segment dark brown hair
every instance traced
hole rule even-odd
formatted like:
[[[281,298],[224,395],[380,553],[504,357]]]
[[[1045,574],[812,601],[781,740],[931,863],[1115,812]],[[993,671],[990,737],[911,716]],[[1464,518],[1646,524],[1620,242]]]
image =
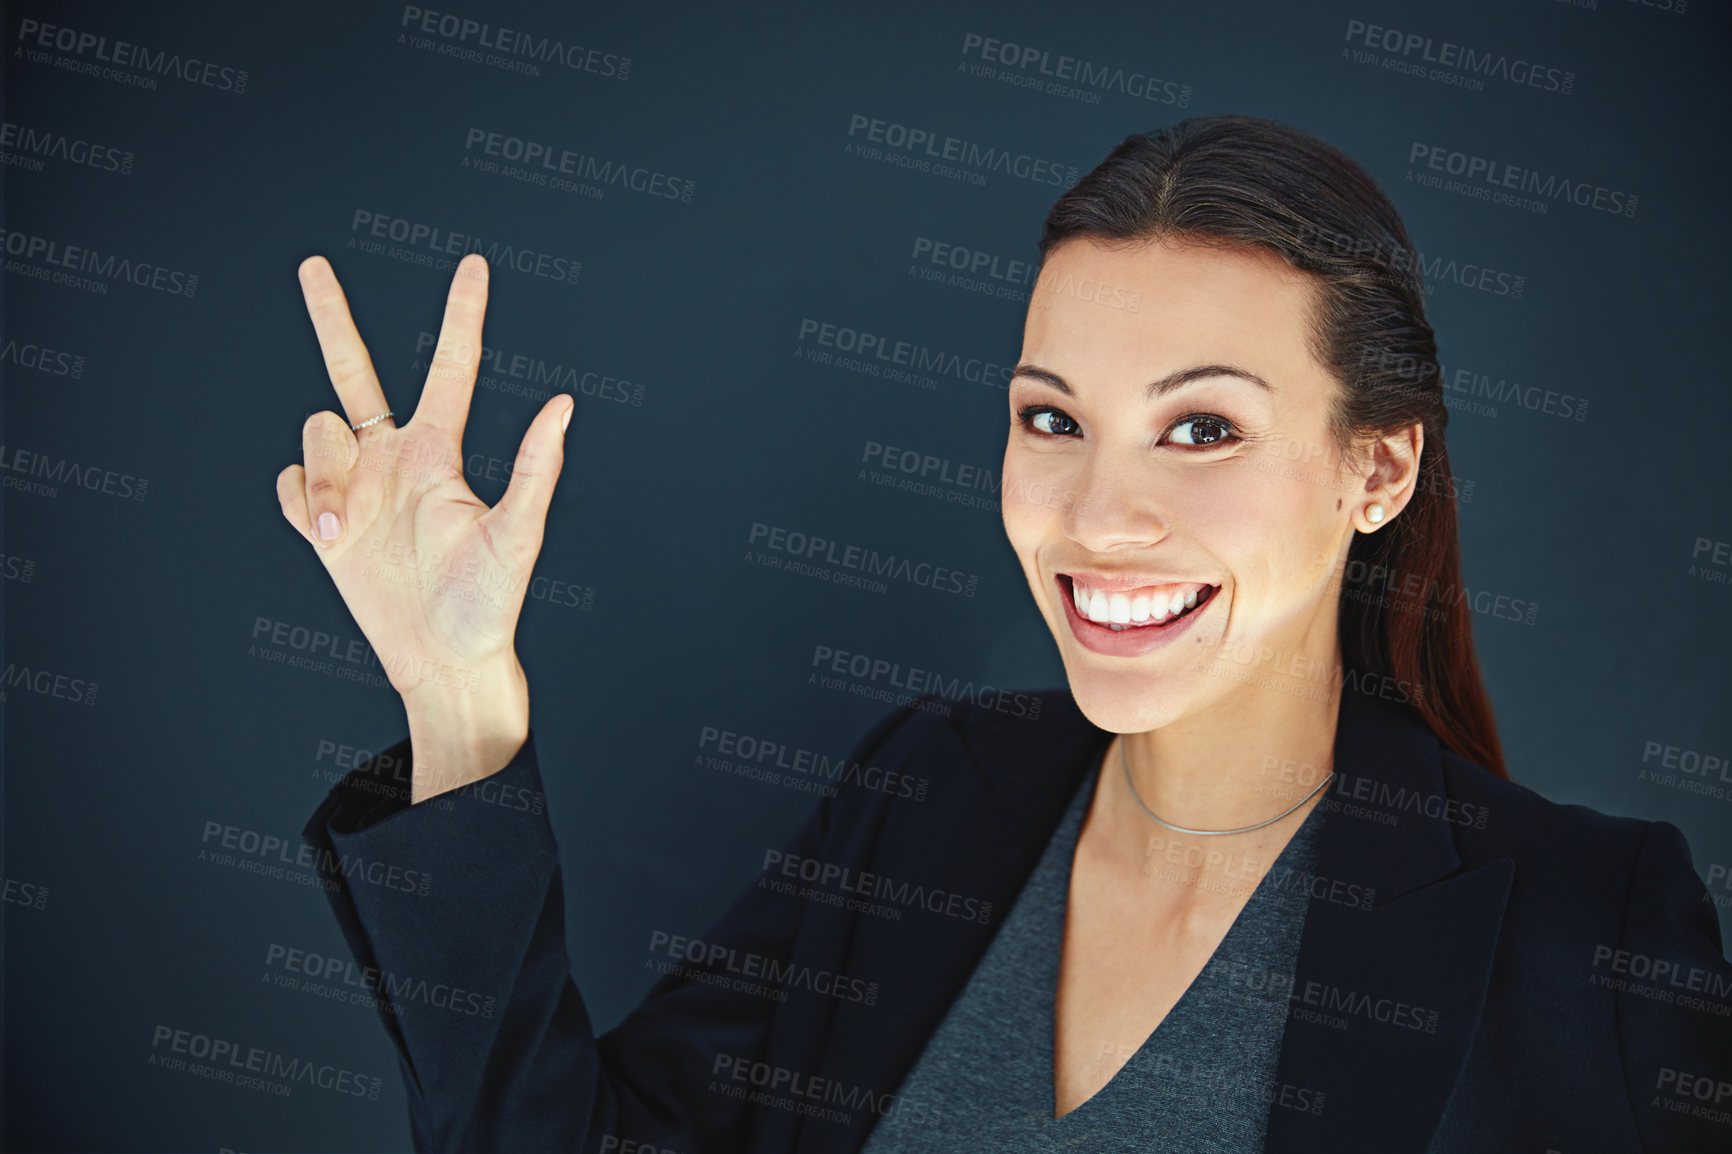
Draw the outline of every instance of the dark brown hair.
[[[1504,778],[1508,775],[1474,649],[1466,592],[1461,583],[1455,493],[1444,433],[1447,420],[1434,333],[1426,319],[1422,271],[1398,212],[1371,177],[1343,151],[1296,128],[1264,118],[1229,114],[1188,118],[1156,132],[1129,136],[1052,206],[1039,241],[1043,260],[1059,243],[1079,237],[1134,244],[1165,239],[1192,244],[1262,246],[1310,276],[1315,288],[1310,331],[1312,355],[1341,385],[1328,419],[1336,450],[1345,457],[1356,438],[1382,436],[1417,421],[1425,433],[1415,493],[1400,515],[1376,532],[1355,534],[1349,549],[1338,618],[1346,675],[1388,677],[1412,688],[1411,702],[1445,747]]]

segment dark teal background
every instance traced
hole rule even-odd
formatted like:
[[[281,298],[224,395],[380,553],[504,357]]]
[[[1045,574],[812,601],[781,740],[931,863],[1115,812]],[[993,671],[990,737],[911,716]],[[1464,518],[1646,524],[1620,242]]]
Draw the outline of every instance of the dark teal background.
[[[18,4],[4,16],[5,121],[133,153],[128,175],[55,161],[3,167],[5,228],[198,275],[192,298],[116,282],[102,295],[6,272],[4,453],[23,450],[149,482],[142,501],[63,484],[55,496],[4,490],[5,662],[100,686],[92,704],[8,684],[5,705],[5,1142],[17,1150],[404,1150],[410,1145],[395,1055],[372,1010],[277,988],[265,979],[270,945],[346,954],[318,889],[199,860],[210,821],[290,841],[324,792],[320,742],[379,750],[406,732],[394,692],[249,654],[258,619],[360,639],[323,567],[279,515],[273,478],[299,457],[302,420],[335,404],[294,275],[306,255],[330,256],[395,410],[414,410],[418,334],[436,331],[450,274],[346,248],[358,208],[582,261],[575,285],[495,267],[486,343],[641,386],[641,405],[581,394],[537,574],[583,589],[588,607],[530,598],[519,631],[552,822],[563,847],[572,966],[600,1031],[647,990],[650,933],[700,934],[814,797],[694,765],[705,725],[841,754],[889,704],[808,683],[813,648],[825,644],[1004,688],[1061,685],[1064,673],[994,511],[860,481],[869,440],[998,471],[1009,416],[1001,389],[946,376],[930,391],[793,358],[807,317],[1014,365],[1024,307],[908,275],[917,236],[1028,261],[1057,187],[994,173],[979,187],[847,155],[851,115],[875,116],[1088,171],[1125,136],[1195,114],[1242,112],[1282,119],[1340,145],[1385,186],[1426,258],[1523,277],[1520,299],[1436,276],[1429,308],[1446,365],[1589,401],[1580,421],[1504,403],[1450,420],[1468,587],[1539,606],[1533,624],[1476,612],[1476,640],[1513,777],[1550,798],[1679,824],[1726,917],[1732,906],[1732,775],[1718,798],[1644,778],[1649,744],[1732,757],[1732,584],[1690,573],[1697,541],[1732,542],[1728,479],[1726,14],[1713,5],[1509,3],[871,4],[845,15],[798,6],[494,4],[452,0],[451,12],[631,57],[625,79],[548,67],[533,78],[400,45],[402,7],[366,4]],[[470,128],[544,141],[696,182],[690,204],[621,190],[585,198],[462,168]],[[1638,194],[1633,218],[1562,204],[1531,214],[1406,181],[1416,140]],[[975,573],[973,598],[894,583],[880,595],[745,563],[756,521]],[[381,1077],[377,1101],[301,1086],[283,1098],[149,1066],[163,1024]],[[1477,92],[1342,58],[1349,19],[1385,25],[1574,72],[1569,95],[1493,80]],[[248,71],[243,95],[166,77],[151,92],[33,60],[19,51],[22,20],[59,24]],[[1107,91],[1092,105],[961,71],[970,32],[1188,85],[1185,106]],[[478,388],[467,435],[475,492],[490,503],[537,402]],[[82,358],[77,375],[21,365],[26,344]]]

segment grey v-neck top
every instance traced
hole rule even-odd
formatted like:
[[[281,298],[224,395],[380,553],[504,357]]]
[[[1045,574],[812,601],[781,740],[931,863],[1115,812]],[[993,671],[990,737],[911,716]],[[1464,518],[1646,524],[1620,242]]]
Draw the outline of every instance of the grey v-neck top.
[[[970,979],[908,1073],[896,1096],[929,1104],[919,1115],[897,1110],[876,1122],[862,1154],[952,1154],[959,1150],[990,1150],[1004,1154],[1074,1148],[1090,1151],[1185,1151],[1200,1154],[1255,1154],[1262,1149],[1309,887],[1287,883],[1314,872],[1316,832],[1325,815],[1316,807],[1266,872],[1210,960],[1153,1033],[1095,1096],[1056,1120],[1053,1074],[1054,1007],[1072,860],[1081,825],[1101,769],[1097,759]],[[1151,869],[1169,868],[1156,856]],[[1150,821],[1151,835],[1165,833]]]

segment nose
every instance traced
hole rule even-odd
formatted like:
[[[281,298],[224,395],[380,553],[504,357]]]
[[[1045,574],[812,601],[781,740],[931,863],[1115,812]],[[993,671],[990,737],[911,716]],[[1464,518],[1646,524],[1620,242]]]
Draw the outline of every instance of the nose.
[[[1127,454],[1096,452],[1089,454],[1074,485],[1075,499],[1064,508],[1063,526],[1067,536],[1089,551],[1102,553],[1121,547],[1146,547],[1163,539],[1170,531],[1170,520],[1161,508],[1156,477]]]

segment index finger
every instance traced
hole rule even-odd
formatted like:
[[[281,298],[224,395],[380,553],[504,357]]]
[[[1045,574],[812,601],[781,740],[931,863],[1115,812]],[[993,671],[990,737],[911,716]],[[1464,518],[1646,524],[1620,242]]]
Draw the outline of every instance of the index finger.
[[[318,339],[329,376],[351,427],[389,410],[369,355],[352,319],[345,296],[328,261],[322,256],[315,255],[303,261],[297,270],[304,299]]]

